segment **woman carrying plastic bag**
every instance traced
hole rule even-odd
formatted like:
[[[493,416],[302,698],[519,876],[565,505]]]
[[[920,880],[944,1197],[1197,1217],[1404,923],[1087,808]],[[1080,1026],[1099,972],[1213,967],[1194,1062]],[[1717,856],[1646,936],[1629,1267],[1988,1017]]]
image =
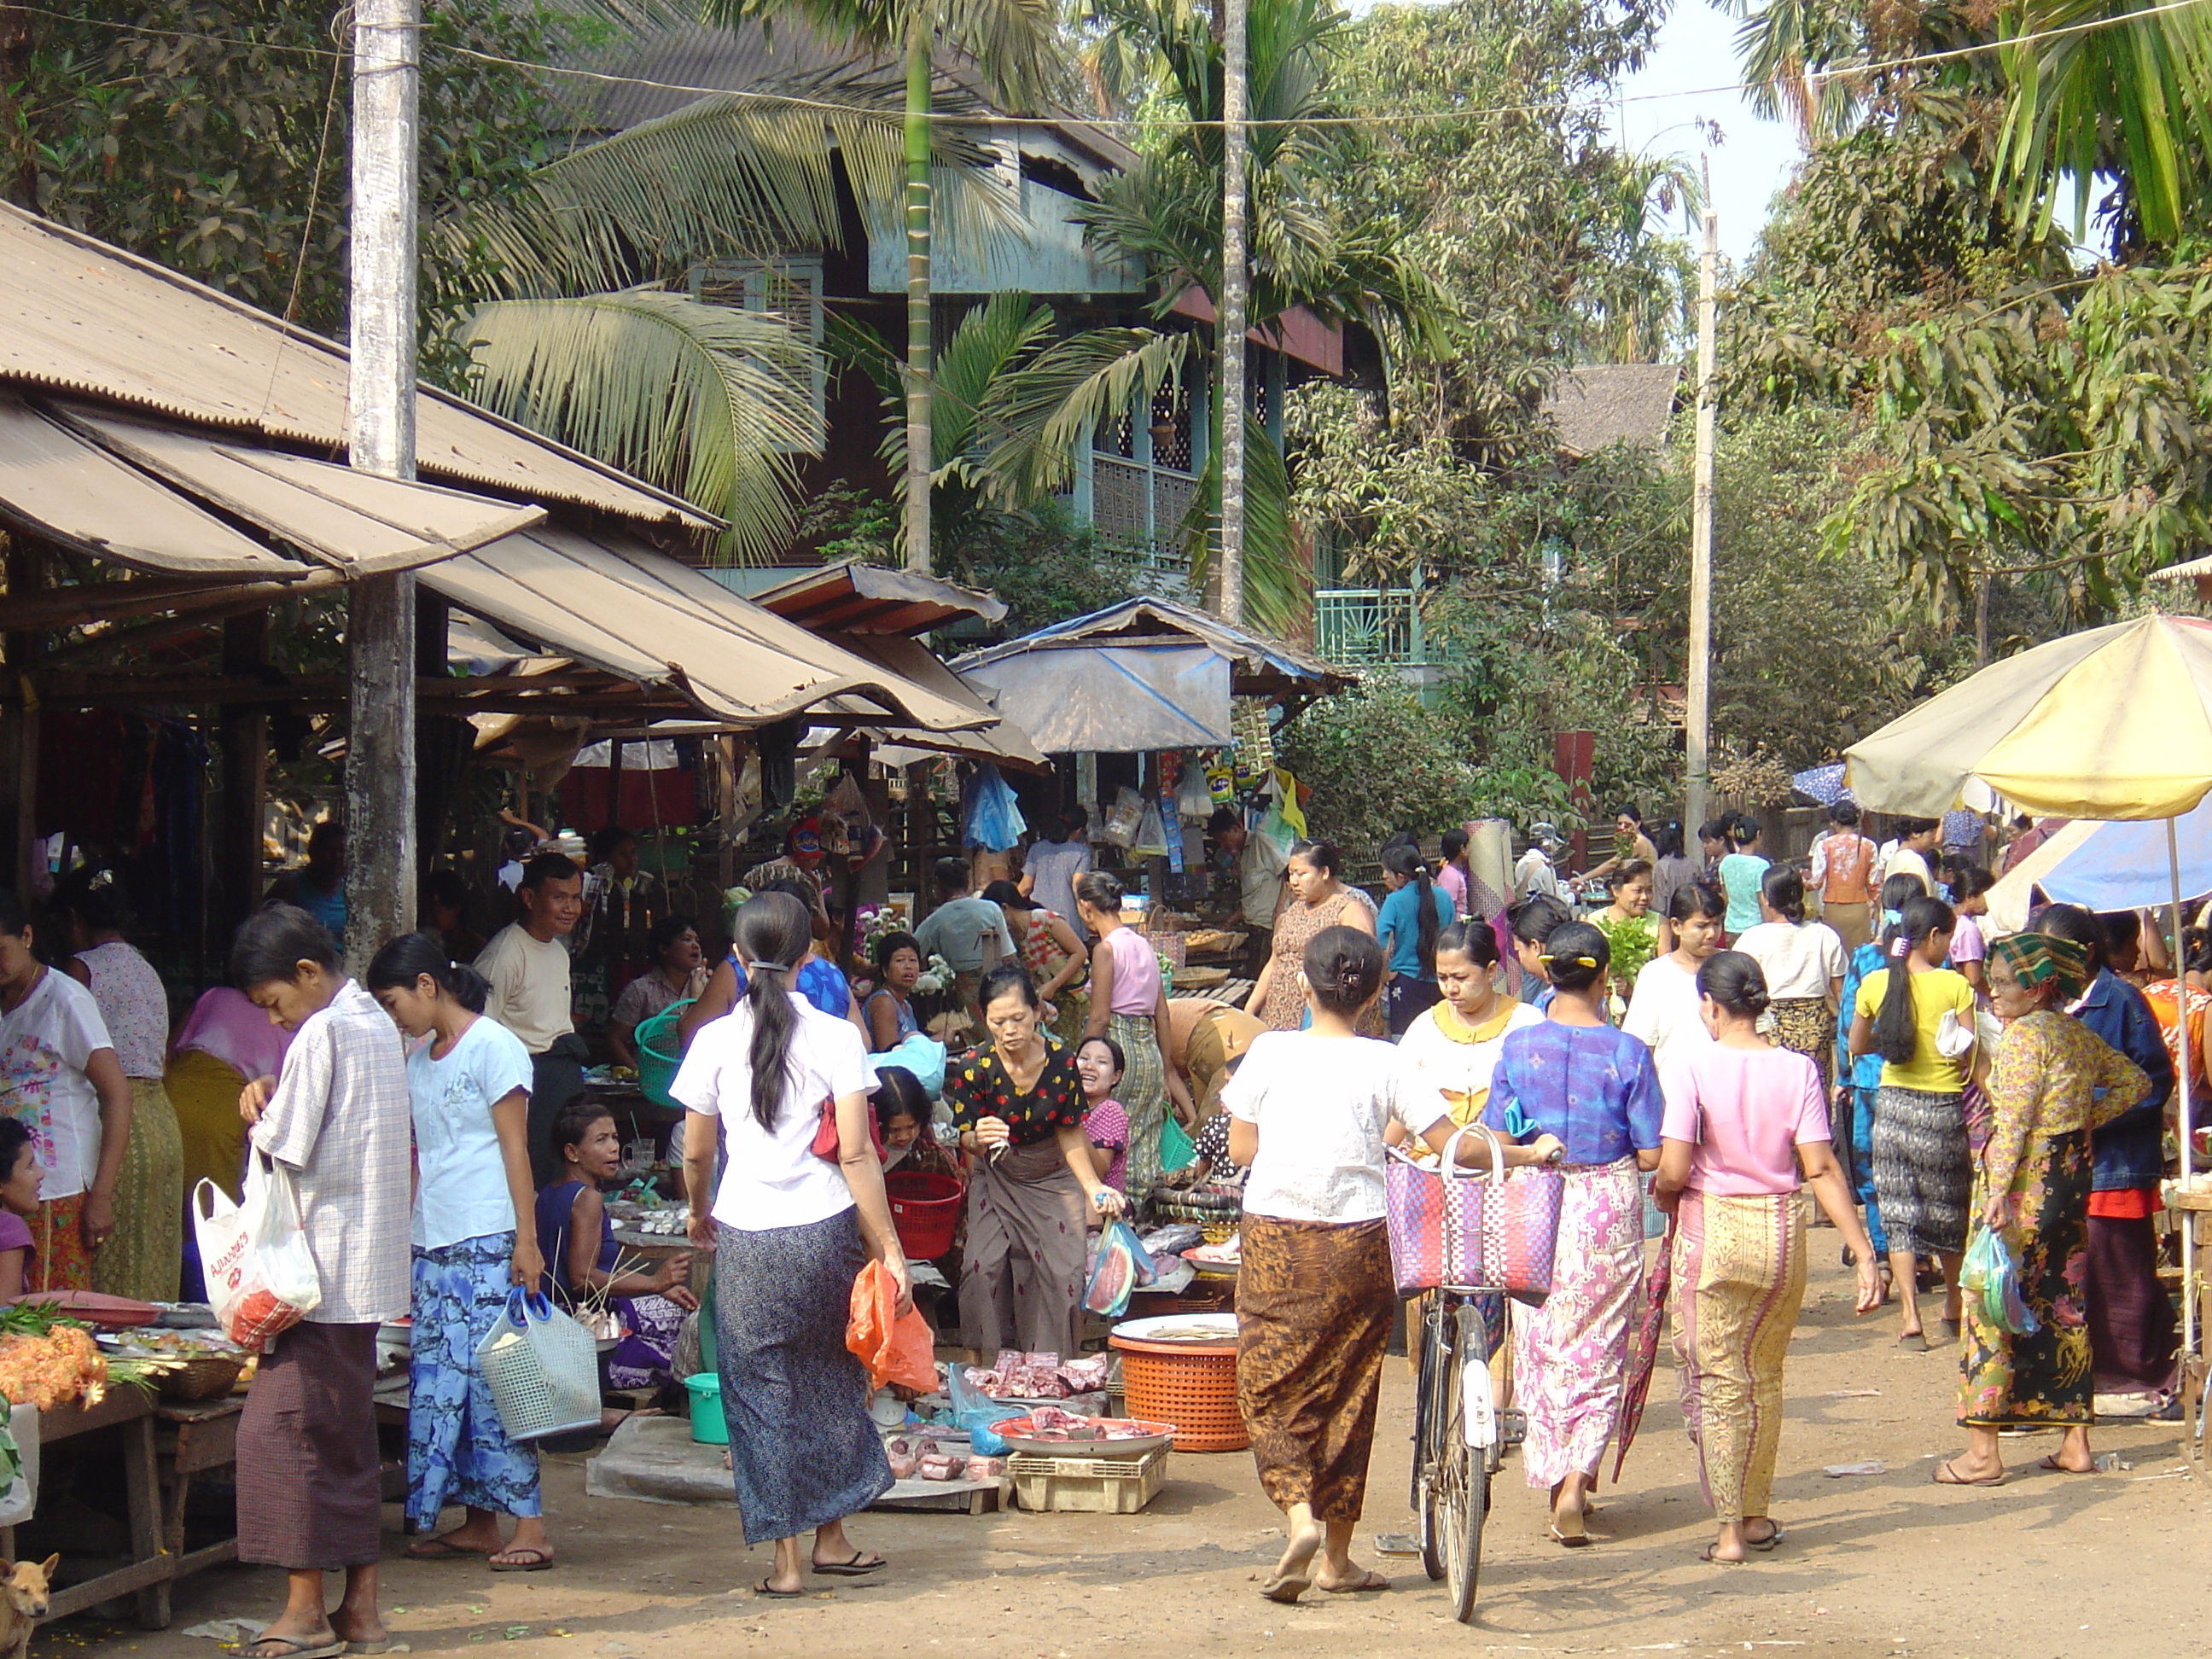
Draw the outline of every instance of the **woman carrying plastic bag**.
[[[2090,1339],[2081,1298],[2093,1164],[2090,1133],[2143,1099],[2151,1085],[2143,1072],[2062,1011],[2087,980],[2087,947],[2053,935],[2021,933],[1990,945],[1987,981],[1996,1012],[2006,1025],[1985,1089],[1993,1123],[1974,1177],[1975,1247],[1984,1229],[1999,1232],[2016,1268],[2019,1297],[2033,1328],[2014,1330],[1991,1316],[1983,1296],[1966,1297],[1958,1420],[1968,1431],[1966,1453],[1936,1466],[1936,1484],[1995,1486],[2006,1480],[1998,1434],[2006,1425],[2063,1429],[2063,1442],[2041,1465],[2057,1472],[2085,1473],[2094,1468],[2087,1441],[2093,1388]]]
[[[555,1562],[543,1519],[536,1452],[513,1438],[478,1361],[518,1286],[535,1294],[545,1271],[537,1237],[526,1123],[533,1070],[521,1040],[483,1014],[489,987],[472,968],[449,961],[437,936],[421,932],[392,941],[371,962],[368,986],[414,1046],[406,1063],[419,1174],[411,1227],[413,1257],[407,1516],[417,1531],[434,1534],[442,1509],[457,1503],[467,1511],[461,1527],[410,1544],[407,1553],[416,1560],[484,1556],[494,1572],[543,1571]],[[500,1516],[516,1517],[513,1540],[501,1540]]]

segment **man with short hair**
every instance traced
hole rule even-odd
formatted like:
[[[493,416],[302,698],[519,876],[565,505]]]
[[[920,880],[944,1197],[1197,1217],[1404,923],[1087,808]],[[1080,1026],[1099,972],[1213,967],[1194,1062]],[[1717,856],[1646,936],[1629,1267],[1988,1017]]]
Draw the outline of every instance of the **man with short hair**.
[[[473,965],[491,988],[484,1013],[519,1037],[532,1056],[533,1077],[526,1116],[527,1147],[537,1186],[549,1185],[559,1174],[551,1142],[552,1123],[561,1109],[581,1090],[587,1049],[574,1029],[569,952],[565,940],[575,927],[582,905],[582,876],[574,861],[560,854],[539,854],[527,861],[517,891],[522,917],[496,933]]]
[[[1015,949],[1000,906],[972,894],[968,863],[957,858],[942,858],[933,867],[939,902],[914,931],[926,963],[930,955],[940,956],[953,971],[961,1012],[972,1018],[980,1012],[975,1001],[983,972],[997,963],[1015,955]]]
[[[1522,901],[1540,895],[1565,902],[1565,896],[1553,862],[1560,842],[1555,827],[1548,821],[1537,821],[1529,827],[1529,844],[1516,865],[1513,876],[1513,898]]]
[[[1832,805],[1827,815],[1833,829],[1814,845],[1809,884],[1820,897],[1822,920],[1839,935],[1848,952],[1870,941],[1874,935],[1872,903],[1876,893],[1875,873],[1878,848],[1858,830],[1860,815],[1856,805],[1845,799]]]
[[[1240,900],[1236,919],[1247,929],[1246,962],[1254,978],[1271,957],[1273,933],[1287,896],[1285,854],[1269,836],[1253,836],[1240,814],[1231,807],[1217,808],[1207,823],[1207,833],[1217,847],[1231,856],[1231,869],[1237,880]]]
[[[1936,890],[1928,859],[1936,847],[1941,826],[1940,819],[1915,817],[1899,820],[1899,842],[1883,866],[1883,878],[1901,874],[1912,875],[1921,883],[1923,892],[1932,896]]]

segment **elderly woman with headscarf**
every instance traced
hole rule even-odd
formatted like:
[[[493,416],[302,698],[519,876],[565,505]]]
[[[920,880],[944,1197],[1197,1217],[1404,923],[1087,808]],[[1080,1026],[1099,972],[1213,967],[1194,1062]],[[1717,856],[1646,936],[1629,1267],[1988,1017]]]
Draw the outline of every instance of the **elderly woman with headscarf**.
[[[1977,1230],[1998,1230],[2016,1265],[2019,1291],[2035,1328],[2026,1334],[2008,1331],[1986,1314],[1978,1296],[1966,1298],[1958,1420],[1968,1433],[1966,1452],[1936,1467],[1937,1484],[1994,1486],[2006,1478],[1998,1436],[2005,1426],[2063,1429],[2063,1442],[2041,1465],[2054,1471],[2086,1474],[2093,1466],[2087,1437],[2093,1399],[2092,1358],[2084,1300],[2087,1217],[2093,1180],[2092,1132],[2142,1101],[2151,1085],[2142,1070],[2063,1011],[2089,979],[2089,954],[2082,944],[2051,934],[2026,932],[1996,942],[1989,951],[1989,988],[2005,1033],[1996,1049],[1987,1087],[1992,1131],[1978,1159],[1972,1202]]]

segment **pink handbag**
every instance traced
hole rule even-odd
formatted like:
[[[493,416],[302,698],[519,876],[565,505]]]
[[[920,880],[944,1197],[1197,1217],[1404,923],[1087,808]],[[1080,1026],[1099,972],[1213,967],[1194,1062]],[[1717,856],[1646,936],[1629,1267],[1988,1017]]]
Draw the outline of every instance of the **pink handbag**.
[[[1386,1224],[1395,1278],[1399,1295],[1407,1296],[1437,1288],[1443,1281],[1443,1184],[1437,1168],[1420,1165],[1399,1148],[1389,1148],[1385,1159]]]
[[[1492,1168],[1487,1171],[1463,1170],[1456,1164],[1457,1133],[1445,1147],[1442,1176],[1441,1283],[1456,1287],[1498,1289],[1524,1296],[1547,1297],[1552,1286],[1564,1181],[1559,1170],[1545,1165],[1504,1170],[1499,1139],[1485,1126],[1472,1126],[1491,1142]]]

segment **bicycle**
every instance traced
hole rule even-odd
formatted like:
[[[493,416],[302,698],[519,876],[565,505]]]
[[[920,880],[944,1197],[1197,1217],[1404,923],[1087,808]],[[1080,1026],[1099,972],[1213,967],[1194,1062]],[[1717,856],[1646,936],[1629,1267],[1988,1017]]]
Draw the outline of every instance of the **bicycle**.
[[[1504,1450],[1526,1438],[1526,1417],[1520,1410],[1498,1408],[1489,1366],[1491,1319],[1485,1305],[1495,1310],[1497,1336],[1503,1341],[1506,1319],[1502,1291],[1449,1287],[1431,1293],[1423,1322],[1418,1379],[1413,1498],[1420,1519],[1420,1548],[1424,1567],[1431,1581],[1447,1580],[1457,1622],[1472,1623],[1477,1598],[1483,1529],[1490,1508],[1492,1483],[1502,1465]]]

